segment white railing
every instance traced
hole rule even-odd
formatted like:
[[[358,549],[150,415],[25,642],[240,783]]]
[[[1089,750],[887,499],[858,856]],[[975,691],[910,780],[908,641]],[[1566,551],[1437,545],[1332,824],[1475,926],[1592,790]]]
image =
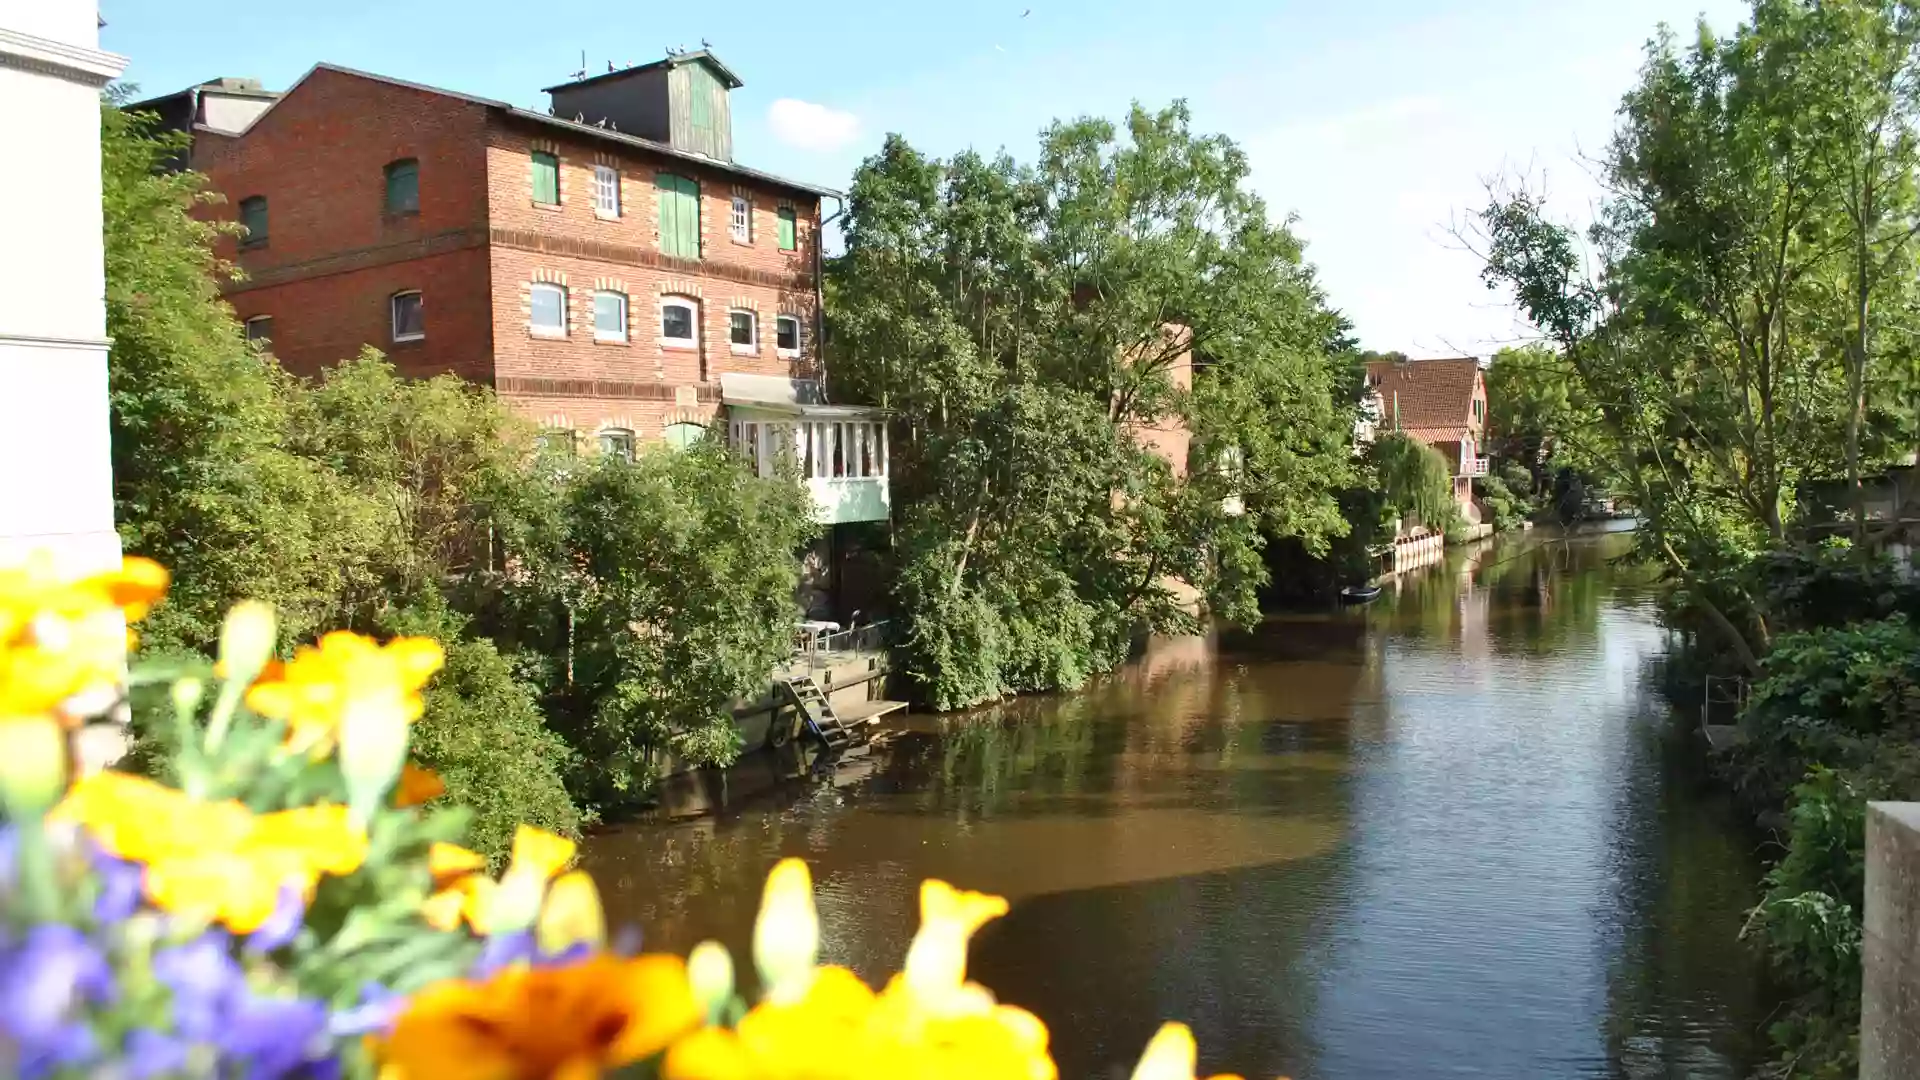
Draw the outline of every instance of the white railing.
[[[1475,477],[1488,475],[1490,467],[1489,457],[1485,456],[1463,459],[1461,476]]]

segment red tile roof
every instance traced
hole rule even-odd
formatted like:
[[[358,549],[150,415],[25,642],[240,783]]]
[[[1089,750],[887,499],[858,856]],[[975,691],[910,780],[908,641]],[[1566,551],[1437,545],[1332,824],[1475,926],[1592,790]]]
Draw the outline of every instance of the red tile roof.
[[[1459,358],[1370,362],[1367,366],[1369,382],[1382,399],[1381,428],[1387,430],[1398,428],[1428,443],[1459,438],[1461,432],[1473,426],[1472,403],[1480,372],[1479,361],[1472,357]]]

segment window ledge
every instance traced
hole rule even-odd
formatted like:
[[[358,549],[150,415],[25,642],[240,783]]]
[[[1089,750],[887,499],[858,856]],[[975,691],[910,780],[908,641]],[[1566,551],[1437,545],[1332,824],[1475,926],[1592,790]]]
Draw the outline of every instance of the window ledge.
[[[422,212],[417,208],[404,210],[383,210],[383,219],[390,222],[395,222],[419,218]]]
[[[671,350],[690,351],[697,351],[698,345],[696,341],[680,339],[659,339],[660,348]]]
[[[266,248],[270,245],[268,239],[264,238],[258,239],[244,239],[239,242],[239,249],[243,251],[252,251]]]
[[[733,355],[750,356],[759,354],[759,348],[752,346],[744,346],[735,344],[731,346],[730,350]]]
[[[776,351],[778,357],[785,359],[797,359],[802,355],[801,350],[792,350],[780,349]]]
[[[595,334],[594,339],[595,344],[628,347],[632,343],[624,336],[616,336]]]
[[[529,327],[529,335],[534,338],[553,340],[564,340],[569,336],[565,330],[554,330]]]
[[[390,340],[396,344],[401,344],[420,341],[424,340],[426,336],[423,331],[422,333],[395,335]]]
[[[552,212],[558,212],[562,210],[562,205],[558,203],[546,203],[531,199],[530,204],[534,209]]]
[[[752,243],[751,239],[743,239],[736,236],[731,238],[731,241],[734,245],[744,247],[751,247]]]
[[[600,220],[611,221],[616,221],[620,220],[622,216],[618,211],[611,212],[595,209],[595,217]]]

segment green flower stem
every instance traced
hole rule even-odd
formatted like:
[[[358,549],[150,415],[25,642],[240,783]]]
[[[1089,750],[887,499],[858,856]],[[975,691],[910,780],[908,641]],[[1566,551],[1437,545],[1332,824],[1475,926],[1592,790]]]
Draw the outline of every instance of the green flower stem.
[[[61,908],[54,855],[46,833],[44,817],[36,813],[24,818],[17,818],[17,876],[20,895],[29,919],[36,922],[58,922]]]
[[[222,683],[221,690],[210,718],[204,746],[207,754],[211,756],[217,753],[229,730],[247,685],[243,680],[230,679]]]

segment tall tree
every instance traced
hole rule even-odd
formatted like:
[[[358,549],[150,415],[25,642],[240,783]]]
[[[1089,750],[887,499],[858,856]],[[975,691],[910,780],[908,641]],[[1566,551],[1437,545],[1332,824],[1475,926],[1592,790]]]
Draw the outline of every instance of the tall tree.
[[[1044,133],[1035,165],[965,153],[945,162],[925,158],[896,135],[857,172],[849,203],[846,253],[831,264],[833,374],[841,394],[892,409],[902,595],[915,629],[907,660],[936,704],[960,705],[1015,690],[1072,686],[1117,660],[1134,625],[1175,626],[1184,620],[1174,578],[1199,586],[1219,610],[1246,615],[1261,572],[1256,554],[1263,532],[1323,542],[1344,527],[1332,495],[1349,479],[1352,417],[1344,323],[1325,306],[1296,240],[1245,187],[1246,159],[1227,139],[1194,134],[1184,105],[1153,113],[1135,107],[1122,126],[1094,119],[1055,124]],[[1194,434],[1186,483],[1135,436],[1184,423]],[[1185,357],[1199,363],[1191,391],[1174,377]],[[1230,514],[1228,497],[1238,493],[1247,513]]]

